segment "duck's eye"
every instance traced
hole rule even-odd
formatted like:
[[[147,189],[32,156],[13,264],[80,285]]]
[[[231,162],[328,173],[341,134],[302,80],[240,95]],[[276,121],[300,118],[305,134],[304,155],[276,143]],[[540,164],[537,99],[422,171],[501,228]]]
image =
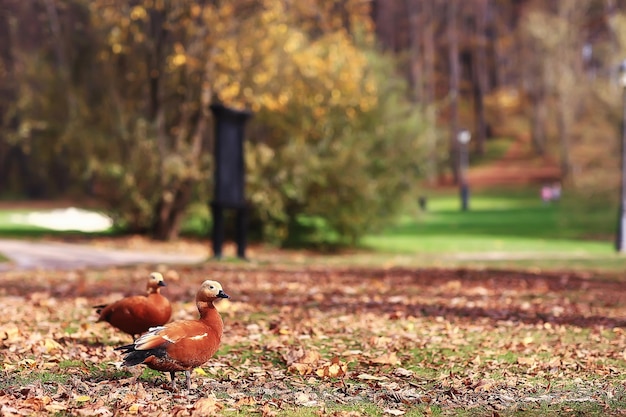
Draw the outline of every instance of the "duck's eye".
[[[215,287],[213,286],[208,287],[211,289],[215,289]]]

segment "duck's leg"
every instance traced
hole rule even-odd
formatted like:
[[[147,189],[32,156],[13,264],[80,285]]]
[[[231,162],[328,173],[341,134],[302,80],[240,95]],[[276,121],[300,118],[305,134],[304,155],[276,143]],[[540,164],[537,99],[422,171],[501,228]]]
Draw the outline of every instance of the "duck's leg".
[[[174,391],[178,391],[177,390],[175,379],[175,373],[174,371],[170,371],[171,381],[172,390]]]
[[[191,373],[190,370],[186,370],[185,372],[187,387],[188,391],[191,391],[191,376],[190,378]]]

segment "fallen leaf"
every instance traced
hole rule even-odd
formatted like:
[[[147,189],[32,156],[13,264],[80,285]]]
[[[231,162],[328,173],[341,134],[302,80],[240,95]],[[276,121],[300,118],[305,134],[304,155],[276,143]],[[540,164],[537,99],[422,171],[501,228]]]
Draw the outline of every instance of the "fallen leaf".
[[[77,414],[82,416],[89,417],[109,417],[113,415],[113,414],[109,409],[105,407],[100,406],[98,407],[91,407],[83,408],[76,410]]]
[[[255,398],[250,396],[245,396],[247,397],[240,398],[235,404],[236,407],[249,406],[253,406],[257,404]]]
[[[24,406],[35,411],[39,411],[43,409],[44,405],[45,405],[43,399],[37,398],[32,398],[32,397],[24,400],[23,405]]]
[[[316,375],[322,378],[327,377],[335,378],[340,377],[345,375],[347,371],[347,364],[341,363],[335,362],[337,363],[333,363],[319,367],[315,371]]]
[[[311,407],[316,406],[318,402],[315,399],[311,398],[310,394],[304,393],[300,393],[296,396],[295,403],[298,405],[306,407]]]
[[[378,376],[364,373],[357,375],[357,378],[363,380],[382,381],[386,380],[389,378],[382,376]]]
[[[394,370],[394,375],[401,377],[410,377],[414,375],[414,372],[410,370],[404,369],[406,368],[399,367]]]
[[[527,365],[532,366],[536,365],[537,361],[535,358],[531,357],[518,357],[517,359],[517,363],[521,365]]]
[[[197,417],[212,416],[216,415],[221,411],[223,407],[216,399],[211,397],[199,399],[194,405],[191,415],[193,417]]]
[[[272,408],[272,407],[269,403],[265,403],[262,408],[261,410],[262,414],[262,417],[274,417],[278,414],[276,410]]]
[[[16,324],[12,323],[3,324],[0,328],[0,342],[9,344],[19,340],[20,336],[20,332],[19,328]]]
[[[53,401],[53,402],[45,406],[45,410],[51,413],[58,413],[56,412],[67,410],[67,406],[64,402]]]
[[[394,352],[390,352],[382,355],[372,360],[372,363],[386,365],[396,365],[400,364],[400,360],[397,357],[396,353]]]
[[[45,353],[49,353],[60,350],[64,347],[60,344],[54,340],[47,337],[44,341],[44,345]]]
[[[202,368],[198,367],[199,368],[195,368],[193,371],[194,374],[202,376],[207,376],[207,373]]]
[[[483,391],[484,392],[492,390],[494,386],[494,382],[493,381],[481,380],[476,386],[474,389],[477,392]]]
[[[288,367],[288,371],[302,376],[311,374],[313,372],[313,368],[310,364],[300,363],[293,363]]]

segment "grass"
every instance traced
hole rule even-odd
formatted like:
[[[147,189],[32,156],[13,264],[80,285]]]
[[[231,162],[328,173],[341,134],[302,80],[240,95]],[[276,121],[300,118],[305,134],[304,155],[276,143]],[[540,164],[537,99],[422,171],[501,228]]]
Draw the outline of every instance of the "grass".
[[[573,269],[617,271],[626,267],[626,259],[615,252],[614,242],[617,208],[603,201],[591,201],[580,196],[568,195],[561,201],[549,204],[541,202],[536,189],[527,188],[516,190],[494,190],[474,192],[471,196],[469,211],[460,211],[459,197],[455,190],[433,192],[429,194],[426,212],[415,209],[409,214],[403,216],[392,226],[380,233],[368,235],[363,240],[363,247],[374,252],[371,261],[381,260],[377,254],[394,255],[400,263],[412,260],[426,266],[472,266],[485,267]]]
[[[367,235],[362,241],[362,247],[365,251],[349,257],[333,257],[329,262],[345,262],[369,265],[389,264],[446,267],[569,269],[615,271],[623,270],[626,266],[626,259],[615,252],[613,243],[615,232],[617,207],[605,201],[573,195],[566,189],[562,201],[550,204],[541,203],[537,187],[473,191],[470,198],[470,210],[461,212],[458,193],[455,189],[427,191],[428,203],[425,212],[415,207],[399,218],[395,224],[379,233]],[[115,231],[97,234],[53,231],[34,226],[10,223],[10,217],[26,211],[0,211],[0,235],[30,237],[80,235],[92,236],[113,235]],[[207,207],[196,205],[190,207],[182,232],[206,235],[210,227],[210,218]],[[320,235],[324,235],[324,222],[309,218],[304,226],[318,230]],[[503,140],[498,152],[505,152],[509,142]],[[0,261],[7,259],[0,255]]]
[[[34,233],[47,233],[48,229],[26,224],[14,223],[12,218],[17,215],[22,215],[30,212],[26,210],[0,210],[0,232],[3,236],[12,235],[28,235]]]
[[[25,386],[36,383],[44,384],[53,383],[57,383],[66,384],[70,377],[68,375],[49,371],[31,372],[7,372],[5,371],[3,376],[0,381],[0,389],[6,389],[15,386]]]
[[[390,415],[374,405],[367,403],[360,403],[346,405],[342,404],[333,404],[327,405],[324,409],[326,415],[349,416],[381,416]],[[316,417],[320,416],[320,409],[316,407],[298,407],[282,411],[280,415],[284,417]],[[427,412],[427,406],[416,406],[402,415],[405,417],[419,417],[427,415],[436,416],[442,415],[441,411],[438,407],[434,407]],[[225,416],[255,415],[259,413],[251,408],[250,410],[242,410],[232,411],[226,410],[221,413]]]
[[[590,280],[589,286],[549,290],[549,279],[468,270],[464,275],[433,276],[431,271],[378,271],[376,275],[363,275],[361,270],[282,270],[275,265],[267,267],[251,265],[206,265],[185,269],[185,278],[171,287],[187,295],[207,274],[232,288],[233,301],[219,304],[227,331],[217,356],[192,376],[192,398],[168,393],[169,375],[144,368],[116,368],[121,356],[108,343],[89,343],[96,334],[99,340],[117,339],[116,346],[127,342],[109,326],[93,326],[90,312],[95,299],[51,294],[49,298],[24,308],[24,298],[31,293],[30,283],[39,272],[17,272],[3,277],[3,286],[18,289],[21,297],[2,297],[3,305],[18,331],[7,331],[3,341],[6,347],[0,386],[15,406],[27,403],[24,392],[49,396],[57,406],[67,406],[68,414],[89,413],[97,406],[124,416],[133,404],[140,405],[139,415],[152,415],[161,406],[165,411],[190,410],[197,399],[215,395],[224,415],[273,415],[280,416],[347,415],[382,416],[404,411],[406,416],[437,415],[466,416],[491,415],[494,409],[502,416],[538,415],[608,415],[626,406],[624,393],[623,354],[626,339],[621,325],[615,328],[606,323],[619,323],[625,311],[619,297],[614,300],[607,288]],[[83,283],[85,290],[118,291],[125,286],[124,280],[145,270],[145,266],[86,271]],[[318,359],[308,360],[308,374],[290,368],[289,358],[296,358],[300,348],[303,353],[319,352]],[[49,288],[63,288],[76,284],[72,273],[49,271]],[[348,366],[344,376],[322,377],[316,373],[335,359]],[[581,327],[574,316],[591,315],[610,319]],[[549,321],[546,315],[563,307],[562,322]],[[142,397],[133,377],[141,370]],[[53,337],[59,345],[46,347],[46,337]],[[180,372],[176,378],[180,387],[185,379]],[[398,361],[383,359],[393,352]],[[400,367],[414,374],[397,373]],[[57,392],[69,392],[70,396],[57,396]],[[102,284],[115,283],[113,289]]]
[[[367,237],[366,243],[379,250],[390,250],[398,252],[410,252],[416,249],[434,252],[444,252],[462,249],[466,251],[538,249],[545,250],[549,246],[561,250],[570,250],[575,246],[584,250],[598,253],[613,250],[610,241],[614,233],[616,212],[606,207],[584,207],[584,201],[573,197],[553,204],[544,204],[529,189],[522,192],[501,191],[477,192],[471,197],[469,210],[465,212],[459,210],[459,198],[455,192],[433,194],[429,200],[427,211],[401,217],[396,224],[381,234]],[[475,242],[468,246],[468,240]]]

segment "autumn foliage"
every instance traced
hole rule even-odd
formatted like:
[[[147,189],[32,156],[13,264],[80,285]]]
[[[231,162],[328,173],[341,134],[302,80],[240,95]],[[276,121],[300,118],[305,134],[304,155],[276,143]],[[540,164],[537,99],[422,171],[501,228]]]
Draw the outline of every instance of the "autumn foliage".
[[[193,373],[191,392],[180,395],[168,392],[169,380],[159,373],[145,372],[140,376],[120,367],[121,357],[113,348],[129,342],[131,338],[102,323],[97,324],[91,306],[143,288],[148,268],[63,272],[9,272],[0,277],[0,298],[5,314],[0,326],[2,353],[2,381],[0,385],[0,405],[3,415],[65,413],[97,416],[126,415],[202,415],[235,413],[277,415],[296,408],[322,415],[368,415],[374,409],[390,415],[416,414],[469,409],[481,414],[503,415],[514,410],[534,412],[550,410],[566,414],[574,410],[595,410],[601,415],[615,414],[624,406],[625,390],[623,378],[626,350],[624,282],[596,276],[495,271],[396,269],[357,269],[299,265],[291,260],[283,264],[257,265],[208,264],[202,267],[163,270],[169,284],[165,292],[174,304],[174,319],[193,318],[196,313],[193,297],[199,283],[208,277],[222,281],[232,297],[217,304],[225,323],[222,347],[213,360]]]
[[[402,201],[416,184],[417,169],[423,158],[419,142],[424,123],[406,97],[406,87],[394,70],[394,62],[376,51],[369,9],[362,1],[348,1],[339,8],[318,0],[290,4],[274,1],[199,2],[195,1],[64,1],[8,7],[15,22],[33,15],[47,24],[31,33],[18,24],[8,37],[13,67],[25,70],[1,73],[12,77],[19,100],[6,103],[15,126],[6,130],[12,146],[28,155],[28,175],[17,175],[13,164],[7,170],[13,174],[12,188],[25,190],[33,196],[88,195],[111,214],[121,229],[150,234],[164,240],[177,238],[186,210],[195,203],[204,208],[195,211],[209,220],[207,209],[213,193],[213,119],[208,105],[218,102],[233,108],[251,110],[255,116],[246,130],[247,193],[256,234],[281,244],[293,236],[301,216],[317,217],[334,233],[336,243],[351,243],[402,207]],[[38,190],[30,190],[29,182],[38,183]],[[70,30],[53,31],[56,25]],[[48,24],[54,36],[46,36]]]

